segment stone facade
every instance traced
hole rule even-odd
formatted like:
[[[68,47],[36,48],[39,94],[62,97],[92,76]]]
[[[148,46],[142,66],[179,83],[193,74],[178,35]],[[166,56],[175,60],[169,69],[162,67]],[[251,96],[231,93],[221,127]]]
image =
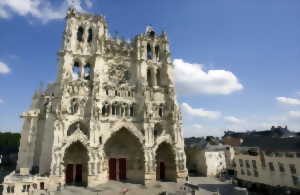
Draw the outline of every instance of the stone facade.
[[[12,186],[14,176],[19,175],[31,177],[35,174],[48,178],[45,185],[52,183],[61,185],[67,183],[73,184],[78,182],[84,185],[93,186],[107,182],[108,179],[125,180],[144,183],[152,183],[158,179],[178,181],[187,176],[186,161],[183,136],[181,128],[181,115],[176,97],[172,74],[173,66],[171,58],[168,39],[166,33],[157,35],[151,27],[147,27],[145,33],[137,35],[132,41],[126,41],[111,37],[108,32],[108,27],[103,16],[79,13],[72,9],[68,9],[62,48],[59,52],[59,69],[56,81],[48,85],[46,91],[37,91],[33,98],[30,110],[21,114],[24,121],[21,137],[17,168],[15,173],[6,178],[3,185]]]

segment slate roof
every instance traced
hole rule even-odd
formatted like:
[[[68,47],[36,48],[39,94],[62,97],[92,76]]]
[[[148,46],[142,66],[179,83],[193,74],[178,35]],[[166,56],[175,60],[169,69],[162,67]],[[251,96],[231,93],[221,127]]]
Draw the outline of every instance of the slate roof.
[[[243,137],[243,142],[241,145],[241,147],[258,147],[263,150],[283,152],[300,152],[300,137],[279,138],[277,137],[257,136],[248,136],[244,138]]]

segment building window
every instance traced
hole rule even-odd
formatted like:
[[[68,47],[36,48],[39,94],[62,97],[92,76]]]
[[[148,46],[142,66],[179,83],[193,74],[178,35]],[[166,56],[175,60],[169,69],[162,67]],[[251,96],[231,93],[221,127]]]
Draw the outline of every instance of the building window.
[[[77,40],[81,42],[83,41],[83,37],[84,31],[83,27],[80,26],[78,29],[77,34]]]
[[[11,187],[9,186],[7,186],[7,190],[6,188],[7,193],[11,193]]]
[[[245,173],[243,169],[241,169],[241,175],[245,175]]]
[[[285,153],[285,156],[289,158],[293,158],[294,156],[294,154],[292,153]]]
[[[257,177],[259,176],[259,174],[257,170],[254,170],[254,176]]]
[[[26,185],[23,185],[22,188],[22,192],[26,192]]]
[[[152,59],[153,58],[153,54],[152,49],[149,43],[147,45],[147,59]]]
[[[249,168],[250,168],[250,165],[248,160],[246,160],[245,163],[246,163],[246,167]]]
[[[299,185],[299,178],[298,177],[293,175],[292,177],[293,183],[296,187],[297,186]]]
[[[243,167],[243,160],[241,159],[239,159],[239,163],[240,167]]]
[[[84,79],[86,80],[90,80],[91,71],[91,67],[89,63],[85,65],[84,68]]]
[[[44,182],[41,182],[40,185],[40,190],[44,190]]]
[[[279,162],[278,165],[280,172],[285,172],[284,165],[284,164]]]
[[[249,169],[247,169],[247,175],[250,176],[251,176],[251,173]]]
[[[87,40],[89,43],[92,42],[93,37],[93,33],[91,27],[88,31],[88,40]]]
[[[289,164],[290,170],[292,174],[296,174],[297,173],[296,168],[294,164],[290,164],[290,166]]]
[[[274,166],[272,162],[269,162],[269,165],[270,171],[274,171],[275,170]]]
[[[158,45],[156,46],[155,47],[155,53],[157,61],[160,61],[160,50]]]
[[[232,165],[235,169],[236,166],[236,163],[234,159],[233,158]]]
[[[80,78],[80,66],[78,62],[75,62],[72,69],[72,76],[73,80],[76,80]]]
[[[100,136],[99,139],[99,144],[102,144],[102,136]]]
[[[157,69],[156,76],[157,85],[160,86],[161,84],[161,80],[160,69]]]
[[[256,161],[254,160],[252,160],[252,165],[254,169],[257,169]]]
[[[148,69],[147,72],[147,82],[148,86],[152,86],[152,74],[150,69]]]

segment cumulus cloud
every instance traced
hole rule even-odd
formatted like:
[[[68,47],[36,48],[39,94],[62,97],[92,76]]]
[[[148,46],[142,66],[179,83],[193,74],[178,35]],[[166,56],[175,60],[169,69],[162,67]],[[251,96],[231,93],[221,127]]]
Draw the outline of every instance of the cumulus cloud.
[[[182,103],[181,105],[184,112],[189,115],[192,116],[196,117],[209,119],[212,120],[219,118],[221,115],[222,114],[218,111],[210,111],[200,108],[192,108],[189,104],[185,103]]]
[[[224,117],[224,120],[228,121],[228,122],[236,124],[240,124],[244,122],[244,120],[242,120],[236,117],[232,116],[228,116]]]
[[[290,117],[295,118],[300,118],[300,111],[289,111],[288,113]]]
[[[11,71],[9,67],[3,62],[0,61],[0,74],[6,74],[10,72]]]
[[[57,19],[61,19],[65,17],[66,10],[71,6],[75,8],[79,11],[83,12],[84,10],[81,4],[81,0],[63,0],[61,4],[58,6],[54,6],[51,2],[50,0],[1,0],[0,3],[0,18],[8,18],[15,14],[22,16],[31,16],[35,18],[39,19],[44,23],[50,20]],[[85,0],[84,2],[86,6],[86,7],[90,8],[92,5],[92,1],[90,0]]]
[[[299,99],[284,97],[277,97],[276,100],[281,103],[291,105],[300,105],[300,101]]]
[[[243,86],[232,72],[224,70],[210,70],[206,72],[203,68],[203,64],[193,64],[185,61],[181,59],[174,59],[176,85],[179,91],[187,93],[202,94],[218,94],[225,95],[230,94],[236,91],[243,89]]]

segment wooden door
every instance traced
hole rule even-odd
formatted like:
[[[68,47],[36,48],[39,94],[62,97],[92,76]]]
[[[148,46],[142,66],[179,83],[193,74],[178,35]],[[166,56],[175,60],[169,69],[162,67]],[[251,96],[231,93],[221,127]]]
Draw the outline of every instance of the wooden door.
[[[73,164],[68,164],[66,168],[65,178],[66,180],[66,184],[72,184],[73,182]]]
[[[82,184],[82,173],[83,169],[82,168],[82,164],[78,164],[76,165],[75,180],[76,184]]]
[[[120,160],[119,158],[119,180],[126,180],[126,160],[125,158],[121,158]]]
[[[160,162],[160,179],[163,180],[165,179],[165,163],[164,162]]]
[[[112,180],[116,180],[116,159],[112,158],[110,159],[109,160],[109,179]]]

